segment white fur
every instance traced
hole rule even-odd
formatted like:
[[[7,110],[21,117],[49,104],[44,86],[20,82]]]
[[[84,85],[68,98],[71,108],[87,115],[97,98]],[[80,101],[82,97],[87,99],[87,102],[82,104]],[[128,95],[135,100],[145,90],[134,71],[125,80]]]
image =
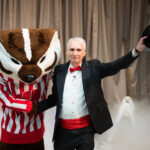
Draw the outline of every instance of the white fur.
[[[24,40],[24,49],[27,57],[29,61],[31,60],[32,56],[31,47],[31,43],[29,33],[29,29],[27,29],[23,28],[22,31],[23,36]]]
[[[13,72],[14,73],[10,75],[6,74],[6,76],[8,76],[14,79],[18,79],[18,72],[22,66],[22,63],[21,62],[17,60],[20,64],[16,64],[12,62],[11,58],[17,59],[13,57],[12,57],[6,50],[0,41],[0,60],[5,69],[6,69]],[[3,73],[5,74],[4,71]],[[0,71],[1,73],[1,69]]]

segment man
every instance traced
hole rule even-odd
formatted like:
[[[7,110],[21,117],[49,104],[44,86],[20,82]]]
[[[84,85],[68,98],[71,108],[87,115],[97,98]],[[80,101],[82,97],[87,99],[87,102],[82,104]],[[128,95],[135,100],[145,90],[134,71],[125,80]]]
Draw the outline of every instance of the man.
[[[85,41],[81,38],[72,38],[68,41],[67,48],[67,55],[70,61],[66,64],[58,65],[55,69],[54,73],[53,82],[52,94],[48,98],[48,99],[38,104],[38,113],[56,105],[56,119],[54,133],[53,137],[55,150],[94,150],[94,134],[97,133],[101,134],[112,126],[112,122],[108,108],[103,93],[101,86],[101,79],[107,76],[113,75],[117,73],[120,69],[124,69],[128,67],[139,55],[143,51],[145,47],[143,41],[146,37],[141,38],[136,47],[136,49],[134,49],[126,55],[119,59],[110,63],[102,63],[98,60],[94,60],[88,61],[85,60],[86,52],[86,45]]]

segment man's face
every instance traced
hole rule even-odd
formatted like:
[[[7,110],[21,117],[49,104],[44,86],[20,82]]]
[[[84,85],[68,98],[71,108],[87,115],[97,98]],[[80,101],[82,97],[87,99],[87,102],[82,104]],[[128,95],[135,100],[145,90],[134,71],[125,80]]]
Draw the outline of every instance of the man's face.
[[[83,57],[86,55],[86,51],[83,46],[83,44],[79,41],[74,40],[70,41],[70,42],[68,46],[67,53],[67,55],[71,63],[74,67],[80,65],[82,62]]]

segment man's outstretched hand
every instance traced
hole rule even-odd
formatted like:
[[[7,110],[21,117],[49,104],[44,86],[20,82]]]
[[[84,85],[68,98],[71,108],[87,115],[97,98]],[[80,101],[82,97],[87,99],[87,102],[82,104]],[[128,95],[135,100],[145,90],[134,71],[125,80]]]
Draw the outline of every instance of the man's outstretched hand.
[[[141,40],[139,40],[137,45],[136,48],[136,50],[137,48],[139,52],[142,52],[146,47],[144,43],[144,39],[146,39],[148,37],[146,36],[143,37],[139,39]]]
[[[28,113],[28,116],[37,114],[37,108],[38,104],[35,100],[32,104],[32,108],[31,112]]]

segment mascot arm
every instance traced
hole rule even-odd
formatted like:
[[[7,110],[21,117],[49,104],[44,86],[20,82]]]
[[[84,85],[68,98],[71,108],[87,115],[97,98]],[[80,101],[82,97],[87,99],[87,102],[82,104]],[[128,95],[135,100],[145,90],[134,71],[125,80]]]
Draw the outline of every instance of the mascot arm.
[[[9,93],[5,85],[1,80],[0,83],[0,102],[2,102],[2,104],[6,107],[10,109],[15,110],[19,112],[31,112],[32,108],[32,101],[28,100],[20,99],[13,98]]]

